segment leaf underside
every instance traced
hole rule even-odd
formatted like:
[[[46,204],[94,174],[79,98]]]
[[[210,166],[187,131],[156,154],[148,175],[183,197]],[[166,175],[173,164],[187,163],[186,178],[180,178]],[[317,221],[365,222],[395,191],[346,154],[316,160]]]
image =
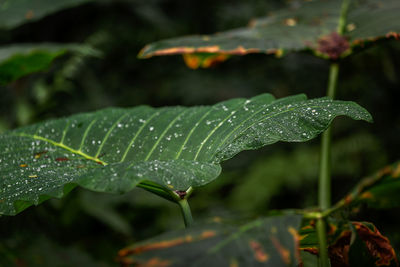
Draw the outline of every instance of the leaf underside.
[[[219,175],[221,169],[220,162],[229,159],[241,151],[257,148],[280,141],[299,142],[310,140],[325,130],[336,116],[345,115],[357,120],[372,121],[371,115],[356,103],[343,101],[336,101],[326,98],[307,100],[305,95],[298,95],[277,100],[270,94],[265,94],[249,99],[233,99],[211,106],[154,108],[143,106],[128,109],[110,108],[95,112],[75,115],[71,117],[48,121],[19,129],[0,135],[0,214],[13,215],[33,204],[37,205],[50,197],[61,197],[76,184],[95,191],[118,193],[127,192],[143,181],[151,181],[169,190],[184,190],[209,183]]]
[[[292,215],[290,216],[271,217],[254,221],[240,227],[214,223],[216,224],[199,226],[184,230],[169,233],[141,244],[126,248],[119,252],[119,261],[125,266],[147,266],[153,264],[152,266],[219,266],[272,266],[277,267],[298,266],[298,238],[297,231],[301,222],[301,216]]]
[[[144,58],[161,55],[184,54],[192,55],[184,59],[192,69],[201,66],[206,67],[211,66],[213,61],[218,62],[224,60],[228,57],[220,57],[216,55],[243,55],[251,53],[261,53],[281,55],[291,51],[311,50],[318,55],[327,58],[336,58],[348,55],[352,47],[360,47],[367,43],[386,37],[392,37],[399,38],[400,30],[400,2],[396,0],[354,0],[350,6],[347,18],[347,23],[343,38],[335,33],[338,27],[342,1],[304,1],[295,8],[289,8],[272,12],[268,17],[256,19],[250,22],[249,26],[231,30],[211,35],[196,35],[169,39],[156,42],[146,46],[139,52],[139,57]],[[209,61],[204,64],[204,56],[207,52],[211,55]],[[201,57],[197,56],[200,52]]]

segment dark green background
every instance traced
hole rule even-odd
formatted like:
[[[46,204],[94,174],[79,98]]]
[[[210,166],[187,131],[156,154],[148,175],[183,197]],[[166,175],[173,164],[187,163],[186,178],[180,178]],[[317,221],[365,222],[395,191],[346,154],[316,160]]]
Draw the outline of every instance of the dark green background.
[[[282,1],[225,1],[139,0],[135,1],[100,1],[57,12],[38,21],[22,25],[12,30],[0,30],[0,44],[35,42],[85,42],[103,51],[103,58],[64,56],[56,60],[48,70],[25,77],[0,88],[0,131],[43,120],[112,106],[127,107],[144,104],[155,106],[212,104],[235,97],[250,97],[267,92],[279,97],[305,92],[310,98],[325,96],[329,63],[306,53],[290,54],[282,59],[256,54],[233,58],[211,69],[192,70],[185,67],[180,56],[158,57],[140,61],[136,55],[145,44],[161,39],[189,34],[217,32],[245,25],[251,18],[264,15],[286,4]],[[140,189],[135,189],[131,193],[121,196],[94,193],[78,189],[62,200],[51,200],[38,207],[32,207],[15,217],[0,217],[0,266],[113,266],[117,251],[133,242],[151,237],[161,232],[184,227],[178,207]],[[376,121],[372,124],[341,118],[335,121],[333,157],[333,199],[338,200],[361,178],[399,159],[400,114],[399,110],[400,86],[400,42],[395,40],[379,42],[376,46],[344,60],[341,68],[338,99],[355,101],[369,110]],[[196,191],[190,201],[196,221],[205,221],[217,215],[239,220],[265,215],[270,209],[311,207],[316,205],[319,143],[317,139],[310,142],[299,144],[278,143],[257,151],[245,152],[225,163],[223,173],[217,181]],[[400,220],[398,209],[379,211],[368,209],[363,209],[352,219],[373,221],[380,231],[391,239],[396,249],[400,249],[400,233],[396,230]]]

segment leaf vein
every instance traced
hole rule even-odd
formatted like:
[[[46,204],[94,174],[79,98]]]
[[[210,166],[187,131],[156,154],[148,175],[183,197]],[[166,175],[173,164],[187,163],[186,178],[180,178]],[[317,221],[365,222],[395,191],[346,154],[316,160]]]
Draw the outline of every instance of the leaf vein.
[[[123,162],[125,159],[132,145],[135,141],[138,136],[142,131],[147,124],[156,116],[160,114],[160,112],[155,112],[157,113],[154,113],[148,118],[146,120],[136,133],[135,135],[130,142],[125,151],[120,161],[121,162]]]
[[[145,161],[147,161],[150,157],[160,142],[167,132],[173,125],[188,109],[184,109],[183,111],[178,114],[178,116],[177,116],[170,122],[166,128],[162,133],[156,142],[153,146],[144,160]]]
[[[180,156],[185,146],[190,138],[194,132],[195,130],[199,125],[209,114],[213,109],[212,106],[200,119],[194,126],[189,133],[181,147],[175,158],[176,159],[178,159]]]
[[[130,113],[126,113],[119,117],[119,118],[110,128],[107,132],[102,141],[101,140],[101,144],[97,152],[95,157],[97,158],[101,152],[102,149],[104,145],[108,139],[112,131],[113,131],[120,121],[121,121]]]
[[[202,149],[204,145],[209,139],[216,131],[217,129],[223,125],[223,123],[236,113],[239,110],[237,109],[232,111],[231,111],[229,115],[218,124],[208,135],[201,143],[199,148],[194,158],[194,160],[197,160],[197,158]],[[238,105],[241,107],[242,107],[242,104]]]

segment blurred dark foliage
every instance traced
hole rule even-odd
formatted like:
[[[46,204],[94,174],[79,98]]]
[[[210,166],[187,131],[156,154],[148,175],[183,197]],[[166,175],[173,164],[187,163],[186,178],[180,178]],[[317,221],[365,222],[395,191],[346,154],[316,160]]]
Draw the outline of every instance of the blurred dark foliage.
[[[281,1],[228,1],[137,0],[133,1],[98,1],[58,12],[38,21],[23,25],[11,31],[0,31],[0,41],[2,45],[14,42],[81,42],[92,45],[105,53],[102,59],[73,56],[59,58],[47,71],[30,75],[0,88],[0,131],[43,120],[113,106],[125,107],[139,105],[163,106],[168,105],[205,105],[236,97],[248,97],[267,92],[279,97],[305,92],[310,98],[324,96],[329,63],[305,53],[291,54],[281,59],[259,54],[233,58],[211,69],[192,70],[185,67],[180,56],[159,57],[139,61],[135,56],[145,44],[165,38],[198,33],[212,33],[244,25],[253,17],[261,16],[286,4]],[[113,266],[117,250],[136,241],[151,237],[164,231],[184,227],[178,207],[139,189],[122,196],[99,194],[77,189],[61,200],[51,200],[38,207],[32,207],[16,217],[0,217],[0,266]],[[340,75],[338,99],[355,101],[369,110],[375,119],[374,125],[341,118],[334,123],[334,168],[333,198],[337,201],[361,178],[392,162],[399,160],[400,137],[400,42],[392,39],[344,60]],[[319,139],[303,144],[278,143],[257,151],[244,152],[226,163],[221,177],[211,184],[196,191],[190,201],[195,219],[200,222],[218,215],[233,218],[251,218],[267,214],[270,209],[309,207],[316,205],[319,150]],[[400,220],[399,210],[376,211],[362,208],[354,219],[374,222],[381,232],[391,239],[396,249],[400,249],[400,234],[396,228]]]

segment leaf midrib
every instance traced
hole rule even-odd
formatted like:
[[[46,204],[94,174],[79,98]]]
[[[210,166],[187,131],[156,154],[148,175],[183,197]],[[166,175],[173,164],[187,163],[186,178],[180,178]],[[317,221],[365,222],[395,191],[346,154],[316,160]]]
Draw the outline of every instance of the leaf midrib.
[[[96,157],[88,155],[79,149],[79,150],[74,149],[60,142],[57,142],[53,140],[37,135],[32,135],[24,133],[18,133],[20,134],[16,134],[16,136],[26,137],[47,142],[57,147],[59,147],[78,155],[79,155],[87,159],[101,164],[105,166],[109,164],[108,163]]]

